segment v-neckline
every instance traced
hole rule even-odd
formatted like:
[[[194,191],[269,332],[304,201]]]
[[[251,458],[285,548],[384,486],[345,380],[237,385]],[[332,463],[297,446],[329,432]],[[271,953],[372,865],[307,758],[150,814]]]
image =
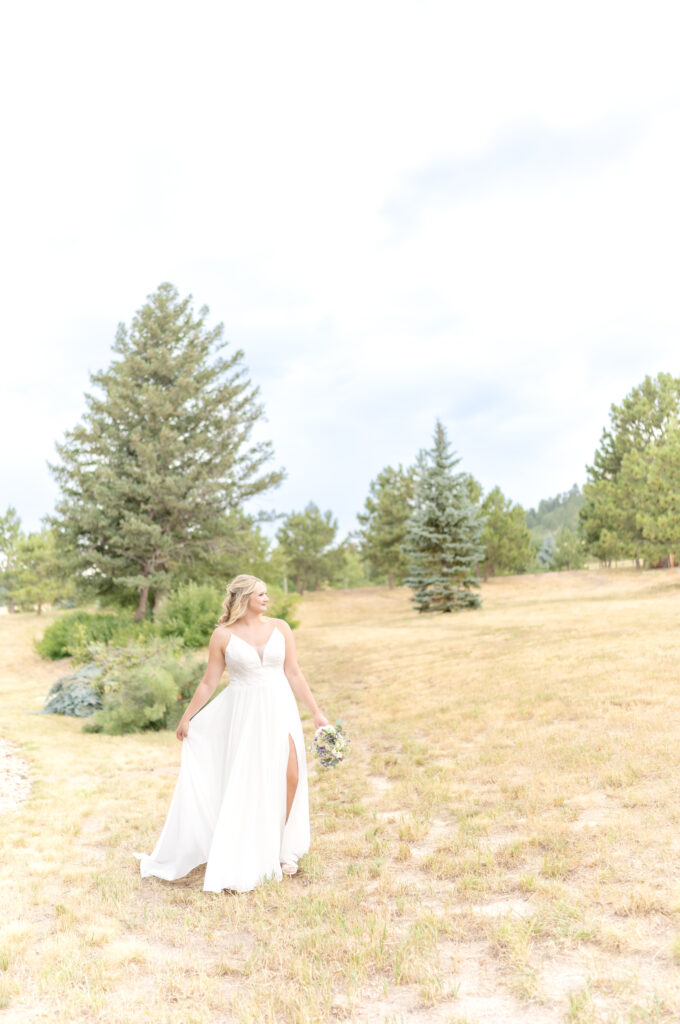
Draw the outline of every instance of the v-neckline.
[[[254,650],[258,657],[261,665],[263,666],[264,662],[264,655],[267,647],[272,637],[279,627],[275,625],[272,630],[264,645],[262,645],[262,651],[261,655],[259,646],[251,643],[231,631],[229,636],[234,637],[234,636],[253,650]]]

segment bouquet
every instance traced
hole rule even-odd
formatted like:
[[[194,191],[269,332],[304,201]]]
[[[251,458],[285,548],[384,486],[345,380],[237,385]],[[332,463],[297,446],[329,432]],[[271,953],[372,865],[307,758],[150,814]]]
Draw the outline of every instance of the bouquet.
[[[315,732],[310,749],[318,758],[320,763],[324,768],[333,767],[345,759],[350,743],[350,738],[343,732],[341,720],[334,725],[328,725],[320,726]]]

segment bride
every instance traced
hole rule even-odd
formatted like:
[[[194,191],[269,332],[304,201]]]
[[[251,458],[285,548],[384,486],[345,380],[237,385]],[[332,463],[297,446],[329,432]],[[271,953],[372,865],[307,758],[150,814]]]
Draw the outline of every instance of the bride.
[[[210,640],[208,668],[176,730],[183,745],[180,773],[164,826],[152,855],[139,854],[141,875],[174,880],[206,862],[204,890],[218,892],[225,889],[246,892],[267,879],[296,874],[298,860],[309,848],[310,835],[306,761],[302,728],[295,699],[301,700],[312,713],[315,728],[329,723],[315,702],[298,662],[292,632],[286,621],[264,617],[269,600],[264,582],[253,576],[240,574],[228,585],[223,614]],[[208,705],[226,666],[229,676],[229,686]]]

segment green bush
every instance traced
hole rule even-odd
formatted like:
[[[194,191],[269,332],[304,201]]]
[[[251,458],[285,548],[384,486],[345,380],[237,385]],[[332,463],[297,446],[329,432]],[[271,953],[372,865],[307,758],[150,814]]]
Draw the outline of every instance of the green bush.
[[[556,536],[552,568],[557,570],[572,569],[582,569],[587,561],[587,554],[584,542],[578,535],[565,526],[560,531]]]
[[[176,643],[153,638],[121,649],[106,645],[93,649],[94,662],[101,669],[94,684],[101,701],[101,707],[84,726],[84,731],[114,734],[175,728],[205,670],[205,666],[198,663],[190,656],[182,656]]]
[[[84,611],[76,611],[63,615],[48,627],[35,645],[37,652],[44,658],[55,660],[70,656],[82,661],[92,660],[88,652],[91,645],[114,642],[118,644],[147,635],[153,631],[153,624],[146,622],[135,622],[130,614],[91,613]]]
[[[159,615],[158,625],[161,636],[178,637],[187,648],[199,648],[207,645],[220,615],[223,597],[218,589],[210,585],[190,582],[180,586],[174,591],[170,593]]]
[[[283,619],[289,625],[291,629],[296,629],[299,625],[299,620],[295,619],[295,614],[299,600],[299,596],[295,593],[287,593],[277,588],[268,588],[268,593],[270,598],[270,602],[267,611],[267,615],[273,618]]]
[[[93,664],[88,664],[79,667],[76,671],[58,679],[49,690],[42,713],[50,713],[81,717],[89,717],[102,706],[100,697],[95,687],[98,678],[101,673],[101,667]]]
[[[161,636],[179,638],[186,647],[199,648],[207,645],[222,611],[223,596],[218,589],[210,585],[191,582],[179,587],[169,595],[159,615],[158,622],[158,629]],[[268,616],[285,620],[294,630],[300,623],[294,616],[299,598],[297,594],[286,594],[275,587],[268,590],[270,602],[267,612]]]
[[[93,715],[92,725],[85,725],[86,731],[98,731],[115,735],[152,729],[158,730],[166,727],[169,712],[178,700],[177,689],[172,674],[161,666],[142,666],[136,674],[122,680],[117,690],[108,692],[103,699],[102,708]]]

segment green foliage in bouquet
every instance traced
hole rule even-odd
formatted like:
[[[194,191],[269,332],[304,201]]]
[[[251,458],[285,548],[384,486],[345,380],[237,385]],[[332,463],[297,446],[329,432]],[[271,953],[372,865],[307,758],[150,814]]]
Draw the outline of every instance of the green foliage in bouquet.
[[[310,748],[311,752],[315,753],[322,767],[334,767],[345,760],[351,743],[349,736],[343,731],[342,722],[338,721],[335,726],[330,724],[319,727],[315,733]]]

